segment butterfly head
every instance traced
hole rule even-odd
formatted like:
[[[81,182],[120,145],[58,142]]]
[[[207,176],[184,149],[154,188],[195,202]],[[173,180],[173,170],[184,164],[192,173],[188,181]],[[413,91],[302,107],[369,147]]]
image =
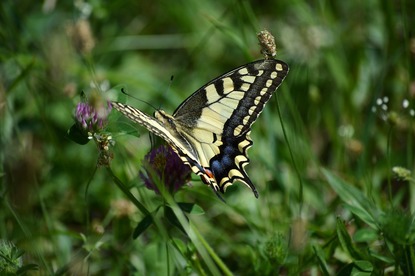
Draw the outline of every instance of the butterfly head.
[[[174,117],[166,113],[162,110],[157,110],[159,111],[155,111],[154,116],[157,120],[159,120],[162,124],[166,126],[170,126],[172,128],[176,127],[175,126],[175,121]]]

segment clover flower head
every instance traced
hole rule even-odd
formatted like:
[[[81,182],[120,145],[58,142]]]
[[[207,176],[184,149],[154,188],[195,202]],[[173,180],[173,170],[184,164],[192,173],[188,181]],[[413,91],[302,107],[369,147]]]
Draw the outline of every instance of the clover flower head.
[[[89,132],[95,133],[103,130],[107,123],[107,118],[110,111],[112,107],[110,103],[107,104],[107,106],[97,107],[97,108],[85,102],[80,102],[77,106],[75,112],[75,118],[78,123],[81,127],[83,129]]]
[[[144,158],[143,169],[139,174],[148,189],[153,190],[158,194],[160,193],[156,183],[162,183],[169,192],[173,194],[189,181],[191,172],[190,168],[185,164],[182,161],[176,153],[171,147],[163,145],[150,151]]]

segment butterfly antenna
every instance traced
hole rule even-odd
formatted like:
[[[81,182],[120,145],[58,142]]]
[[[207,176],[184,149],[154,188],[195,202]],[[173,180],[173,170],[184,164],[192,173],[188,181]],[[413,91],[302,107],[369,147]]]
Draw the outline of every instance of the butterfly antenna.
[[[169,84],[165,92],[163,93],[165,94],[170,92],[170,89],[172,85],[174,79],[174,75],[171,75]],[[159,108],[160,110],[160,105]]]
[[[140,99],[126,92],[125,88],[121,88],[121,92],[125,95],[134,99],[138,101],[146,104],[151,107],[155,110],[159,110],[161,108],[157,108],[155,107],[151,104],[150,103]]]

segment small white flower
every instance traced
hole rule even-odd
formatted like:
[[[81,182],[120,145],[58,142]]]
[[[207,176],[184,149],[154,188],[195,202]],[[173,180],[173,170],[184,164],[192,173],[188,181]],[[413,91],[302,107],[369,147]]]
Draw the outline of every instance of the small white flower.
[[[338,132],[339,136],[347,138],[349,138],[353,137],[354,131],[354,129],[352,125],[341,125],[338,130]]]
[[[409,105],[409,101],[406,99],[404,99],[402,103],[403,108],[406,109]]]
[[[379,106],[383,104],[383,102],[381,98],[378,98],[376,101],[377,105],[379,105]]]

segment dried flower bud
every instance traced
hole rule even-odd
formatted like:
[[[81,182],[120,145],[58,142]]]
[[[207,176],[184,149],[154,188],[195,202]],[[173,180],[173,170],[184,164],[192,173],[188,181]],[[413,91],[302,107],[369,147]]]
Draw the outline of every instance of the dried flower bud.
[[[276,50],[276,45],[274,36],[268,31],[266,30],[262,30],[264,31],[260,31],[257,35],[258,40],[261,47],[261,53],[264,54],[266,60],[273,57],[276,56],[277,51]]]
[[[84,19],[81,19],[72,24],[67,28],[67,32],[72,41],[74,47],[79,53],[84,54],[88,54],[91,52],[95,45],[95,41],[91,30],[90,22]]]

